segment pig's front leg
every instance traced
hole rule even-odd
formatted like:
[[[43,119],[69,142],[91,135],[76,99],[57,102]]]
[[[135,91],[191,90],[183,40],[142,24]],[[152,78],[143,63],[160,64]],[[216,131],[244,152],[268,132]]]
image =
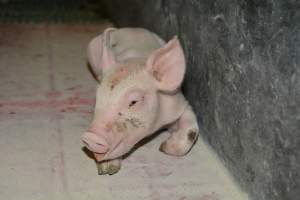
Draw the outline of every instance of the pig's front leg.
[[[169,155],[178,156],[182,156],[188,153],[191,148],[197,139],[199,130],[197,120],[195,115],[191,107],[189,105],[184,112],[178,120],[168,128],[168,132],[171,133],[170,137],[164,142],[160,146],[159,150]]]
[[[111,160],[105,161],[97,162],[98,173],[99,175],[103,175],[107,174],[112,175],[116,173],[120,170],[121,166],[121,159],[113,159],[115,160]]]

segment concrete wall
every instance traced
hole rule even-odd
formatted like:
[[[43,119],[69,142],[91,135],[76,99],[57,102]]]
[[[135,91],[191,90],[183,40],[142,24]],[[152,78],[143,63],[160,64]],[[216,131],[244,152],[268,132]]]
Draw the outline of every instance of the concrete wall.
[[[186,79],[184,85],[184,92],[196,111],[202,127],[201,135],[213,146],[237,180],[251,195],[253,199],[264,200],[292,200],[299,199],[300,193],[300,59],[300,2],[295,0],[183,0],[129,0],[125,1],[111,0],[106,0],[105,5],[113,20],[120,26],[139,26],[147,28],[159,34],[165,39],[170,39],[173,35],[177,34],[181,40],[186,54],[188,67]]]

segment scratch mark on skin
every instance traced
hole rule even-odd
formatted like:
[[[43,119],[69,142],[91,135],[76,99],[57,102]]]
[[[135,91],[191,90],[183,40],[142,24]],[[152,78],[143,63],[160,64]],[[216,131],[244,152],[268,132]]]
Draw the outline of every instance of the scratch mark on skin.
[[[144,127],[144,124],[137,118],[128,118],[124,120],[132,125],[130,126],[133,126],[135,128]]]
[[[142,126],[144,126],[142,122],[139,119],[135,118],[126,118],[125,121],[117,121],[113,123],[109,123],[105,125],[107,126],[105,127],[108,132],[112,130],[115,132],[126,132],[128,131],[128,127],[129,125],[134,128],[144,127]]]
[[[127,78],[130,73],[135,67],[136,66],[123,66],[119,68],[111,77],[111,84],[110,88],[112,91],[115,87],[117,85],[123,80]]]
[[[110,81],[109,81],[111,85],[110,84],[110,89],[113,90],[118,84],[124,80],[129,77],[129,75],[138,70],[139,68],[140,70],[140,65],[138,64],[130,64],[132,65],[127,64],[127,65],[122,66],[113,73],[110,78]]]
[[[121,68],[117,70],[117,72],[112,75],[111,81],[111,85],[110,89],[113,90],[115,86],[121,82],[122,80],[123,79],[128,76],[129,71],[126,69],[124,68],[126,67],[121,67]]]
[[[117,122],[116,124],[115,122],[116,131],[119,132],[126,132],[127,130],[127,126],[125,122]]]

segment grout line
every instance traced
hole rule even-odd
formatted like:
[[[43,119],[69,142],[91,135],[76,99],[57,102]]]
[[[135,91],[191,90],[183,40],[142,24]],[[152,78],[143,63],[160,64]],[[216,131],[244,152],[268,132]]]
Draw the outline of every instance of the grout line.
[[[57,139],[58,147],[58,162],[56,163],[57,165],[58,170],[57,171],[62,188],[64,192],[64,193],[68,194],[68,181],[65,170],[65,155],[63,146],[64,144],[64,138],[62,134],[61,125],[61,123],[59,119],[57,118],[55,118],[56,126]]]
[[[71,196],[69,192],[69,187],[68,180],[66,172],[66,164],[65,160],[64,143],[64,137],[62,133],[61,125],[61,121],[59,115],[54,115],[48,120],[54,125],[55,129],[54,133],[52,136],[56,150],[53,157],[50,162],[51,167],[53,174],[53,183],[52,183],[55,189],[55,194],[59,197],[63,197],[63,199],[70,200]]]
[[[48,67],[49,75],[48,80],[49,82],[50,92],[54,92],[56,91],[55,86],[55,81],[53,65],[53,47],[51,43],[52,39],[51,34],[51,26],[50,24],[46,24],[45,26],[46,34],[47,50],[48,58]]]
[[[65,167],[65,158],[63,144],[64,143],[63,138],[60,121],[58,117],[54,114],[53,119],[55,123],[56,140],[58,147],[57,152],[57,159],[54,160],[53,163],[56,170],[54,171],[57,177],[59,184],[59,189],[62,189],[63,195],[68,196],[68,181],[66,176]],[[53,48],[51,42],[52,42],[51,33],[51,27],[50,23],[45,25],[46,37],[47,48],[48,60],[48,72],[49,94],[55,94],[56,92],[55,85],[55,81],[53,65]],[[60,101],[56,100],[56,95],[49,95],[46,101],[42,101],[20,102],[13,102],[14,106],[18,106],[24,108],[38,108],[40,107],[52,109],[56,107],[61,107],[65,105],[71,103],[65,100]]]

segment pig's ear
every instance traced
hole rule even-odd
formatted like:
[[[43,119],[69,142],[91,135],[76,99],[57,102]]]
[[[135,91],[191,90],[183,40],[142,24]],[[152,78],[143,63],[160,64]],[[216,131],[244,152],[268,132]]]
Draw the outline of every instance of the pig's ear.
[[[117,29],[113,28],[107,28],[102,34],[92,39],[88,46],[87,53],[88,61],[95,75],[100,82],[102,71],[108,68],[114,64],[115,64],[115,60],[113,54],[111,50],[110,41],[111,34]]]
[[[184,54],[179,41],[177,37],[175,37],[162,47],[154,51],[149,57],[146,63],[146,69],[154,78],[159,90],[168,92],[172,92],[179,88],[183,80],[185,72],[186,65],[185,64],[185,59]]]

